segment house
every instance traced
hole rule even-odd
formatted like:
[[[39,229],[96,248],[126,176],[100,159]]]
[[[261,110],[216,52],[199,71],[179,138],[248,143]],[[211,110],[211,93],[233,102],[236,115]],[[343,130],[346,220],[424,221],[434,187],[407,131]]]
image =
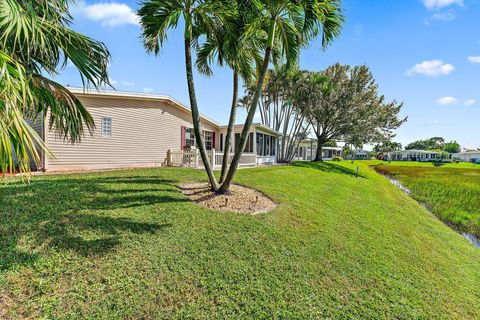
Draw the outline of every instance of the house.
[[[70,89],[91,114],[97,127],[91,134],[86,133],[81,142],[74,144],[67,142],[55,132],[48,129],[48,123],[37,124],[35,128],[45,143],[52,155],[42,154],[41,164],[39,169],[49,171],[80,170],[135,167],[147,167],[164,165],[198,167],[202,167],[195,140],[190,109],[171,97],[163,95],[110,91],[85,91],[81,89]],[[275,163],[277,146],[279,133],[259,124],[253,124],[251,130],[245,151],[240,161],[241,166],[252,166]],[[223,147],[227,128],[202,115],[200,120],[205,146],[215,167],[219,166],[223,157]],[[242,127],[237,125],[235,129],[237,141]]]
[[[443,160],[441,161],[450,161],[453,159],[452,154],[447,155],[444,153],[431,151],[421,150],[403,150],[401,151],[396,151],[387,153],[385,160],[390,161],[409,161],[430,162]]]
[[[364,150],[355,150],[354,152],[354,156],[355,160],[369,160],[369,158],[368,151]]]
[[[454,158],[459,160],[463,162],[480,163],[480,150],[469,150],[458,153],[457,153],[453,155]]]
[[[303,139],[299,144],[294,156],[293,161],[311,161],[315,158],[317,150],[317,144],[315,139]],[[336,157],[342,157],[343,153],[342,152],[342,147],[322,147],[322,160],[331,160]]]

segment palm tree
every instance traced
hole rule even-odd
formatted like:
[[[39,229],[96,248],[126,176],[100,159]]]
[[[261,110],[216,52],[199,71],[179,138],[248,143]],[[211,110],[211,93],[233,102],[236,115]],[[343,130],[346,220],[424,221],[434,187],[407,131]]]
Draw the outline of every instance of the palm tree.
[[[78,69],[84,86],[109,84],[107,70],[110,54],[105,45],[70,29],[71,19],[68,8],[69,0],[5,0],[0,3],[0,167],[4,173],[8,170],[13,170],[16,158],[20,172],[28,172],[30,168],[30,160],[39,161],[39,147],[46,151],[45,145],[25,119],[44,120],[49,115],[49,127],[71,142],[77,142],[81,140],[85,127],[88,131],[94,129],[93,119],[77,98],[68,89],[46,77],[56,75],[59,69],[63,69],[69,61]]]
[[[152,52],[157,56],[166,39],[168,30],[173,29],[177,27],[181,17],[183,17],[184,23],[184,48],[186,67],[186,73],[194,131],[196,142],[198,148],[213,191],[217,190],[219,186],[216,180],[209,160],[206,151],[200,127],[200,116],[196,97],[192,63],[192,46],[197,44],[200,36],[206,32],[219,33],[218,29],[223,28],[222,13],[228,12],[229,7],[221,1],[181,0],[148,0],[141,3],[141,7],[138,13],[143,31],[144,46],[148,52]]]
[[[233,90],[230,114],[225,140],[223,158],[219,183],[223,183],[227,172],[229,160],[230,150],[233,138],[238,103],[239,75],[243,79],[244,83],[251,83],[255,74],[255,65],[261,63],[261,39],[258,38],[258,34],[252,34],[248,37],[244,37],[248,21],[243,13],[247,10],[246,3],[241,2],[237,2],[235,10],[231,10],[231,14],[225,19],[226,27],[217,30],[217,33],[209,32],[205,32],[207,37],[206,41],[202,44],[197,52],[196,66],[199,71],[208,76],[212,75],[211,64],[215,62],[221,66],[227,65],[233,72]]]
[[[297,64],[300,49],[307,46],[311,40],[321,34],[323,48],[327,47],[340,33],[343,18],[339,0],[258,0],[252,2],[254,5],[255,19],[250,22],[246,35],[263,29],[266,34],[264,57],[257,80],[256,90],[251,103],[235,154],[224,182],[217,193],[227,193],[237,169],[242,152],[245,147],[256,109],[263,86],[264,79],[268,69],[272,54],[273,60],[278,62],[284,55],[288,66]]]

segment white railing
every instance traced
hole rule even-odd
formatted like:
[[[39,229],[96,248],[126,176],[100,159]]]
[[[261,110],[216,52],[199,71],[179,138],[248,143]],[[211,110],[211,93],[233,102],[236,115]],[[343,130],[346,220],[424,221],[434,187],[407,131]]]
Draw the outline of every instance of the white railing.
[[[198,149],[193,149],[189,150],[169,150],[167,154],[167,165],[176,167],[203,168],[203,162],[201,158],[200,153]],[[214,169],[220,169],[222,165],[224,156],[223,152],[219,152],[213,149],[207,151],[207,156],[211,164]],[[252,153],[244,153],[241,157],[239,162],[239,166],[257,166],[257,158],[256,154]],[[228,158],[228,162],[230,163],[234,155],[235,154],[231,153]]]

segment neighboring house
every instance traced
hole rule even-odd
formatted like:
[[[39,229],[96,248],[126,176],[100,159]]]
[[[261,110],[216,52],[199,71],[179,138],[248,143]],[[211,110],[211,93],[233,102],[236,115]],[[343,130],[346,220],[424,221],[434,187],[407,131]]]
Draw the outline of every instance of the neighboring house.
[[[478,150],[467,150],[469,151],[464,151],[460,153],[454,154],[454,158],[464,162],[480,163],[480,151]]]
[[[351,155],[344,157],[349,160],[355,159],[353,160],[368,160],[370,159],[368,151],[358,149],[351,151],[354,153]]]
[[[445,155],[445,153],[429,151],[421,150],[403,150],[401,151],[389,152],[385,158],[385,160],[390,161],[414,161],[425,162],[436,161],[440,160],[449,161],[453,159],[452,154],[450,154],[445,158],[442,159],[442,155]]]
[[[301,141],[295,153],[293,160],[296,161],[310,161],[314,159],[316,155],[317,149],[316,144],[317,144],[315,139],[306,139]],[[342,157],[342,147],[322,147],[322,160],[331,160],[336,157]]]
[[[48,125],[41,123],[36,128],[53,156],[43,154],[40,169],[49,171],[80,170],[170,165],[202,167],[196,150],[190,109],[169,96],[111,91],[85,91],[81,89],[70,89],[90,112],[96,124],[96,129],[90,134],[86,132],[80,143],[73,144],[66,142],[53,131],[48,130]],[[241,165],[275,164],[278,133],[258,124],[253,124],[245,154],[240,161]],[[201,126],[206,148],[214,160],[222,158],[220,153],[223,149],[226,128],[205,116],[201,116]],[[172,156],[181,154],[180,162],[176,163]],[[240,132],[242,127],[237,125],[236,132]]]
[[[362,150],[355,150],[354,153],[355,160],[368,160],[369,158],[368,151]]]

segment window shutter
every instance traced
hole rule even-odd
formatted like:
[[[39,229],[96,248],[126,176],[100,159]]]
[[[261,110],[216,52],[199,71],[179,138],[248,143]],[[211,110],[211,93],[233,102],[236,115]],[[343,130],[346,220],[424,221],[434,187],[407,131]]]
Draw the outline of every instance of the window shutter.
[[[216,149],[216,136],[215,132],[212,132],[212,148],[215,149]]]
[[[181,126],[181,149],[183,150],[185,148],[186,144],[186,126]]]

